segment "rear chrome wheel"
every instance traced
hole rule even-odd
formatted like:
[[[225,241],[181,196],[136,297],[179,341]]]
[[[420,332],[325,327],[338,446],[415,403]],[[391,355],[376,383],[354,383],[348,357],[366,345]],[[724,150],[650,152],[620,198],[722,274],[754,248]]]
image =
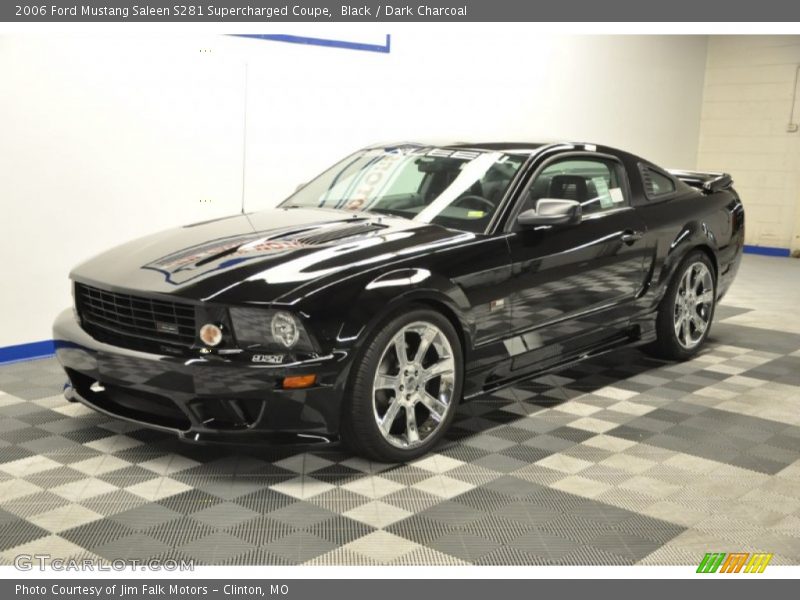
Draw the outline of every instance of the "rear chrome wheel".
[[[714,294],[714,286],[712,274],[704,262],[694,262],[688,266],[681,277],[675,298],[673,319],[675,334],[679,344],[685,349],[690,350],[697,346],[703,339],[705,332],[709,325],[713,310]]]
[[[375,421],[383,438],[394,447],[405,449],[421,446],[441,426],[452,406],[455,372],[455,364],[452,347],[446,336],[437,326],[430,322],[416,321],[401,328],[393,337],[382,353],[374,379],[372,396]]]
[[[463,352],[459,335],[453,323],[442,314],[427,307],[412,305],[386,319],[354,357],[341,419],[341,436],[346,445],[361,455],[383,462],[401,462],[415,459],[433,449],[451,425],[462,392],[464,375]]]
[[[707,254],[698,249],[689,253],[676,269],[660,304],[656,318],[656,331],[657,339],[646,349],[651,353],[662,358],[677,360],[686,360],[697,353],[708,336],[714,315],[716,298],[716,283],[714,266]]]

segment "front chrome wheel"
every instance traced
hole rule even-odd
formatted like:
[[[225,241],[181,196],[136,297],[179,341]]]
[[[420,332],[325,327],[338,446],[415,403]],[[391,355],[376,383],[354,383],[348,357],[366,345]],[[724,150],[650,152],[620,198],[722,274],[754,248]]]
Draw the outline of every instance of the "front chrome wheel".
[[[674,330],[678,342],[685,350],[690,350],[696,347],[703,339],[710,322],[713,312],[713,306],[715,298],[713,277],[707,265],[700,261],[692,263],[688,266],[681,277],[675,298],[673,317]]]
[[[387,442],[396,448],[409,449],[420,446],[441,427],[453,405],[456,373],[453,349],[447,337],[439,327],[427,321],[415,321],[404,326],[393,336],[382,353],[373,382],[372,399],[374,417],[380,433]]]

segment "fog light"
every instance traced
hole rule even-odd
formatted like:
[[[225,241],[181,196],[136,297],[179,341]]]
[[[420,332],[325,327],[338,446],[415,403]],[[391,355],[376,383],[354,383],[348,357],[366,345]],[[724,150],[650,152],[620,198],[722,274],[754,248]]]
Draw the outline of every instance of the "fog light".
[[[212,324],[205,324],[200,328],[199,337],[203,343],[209,346],[216,346],[221,343],[223,336],[222,330],[218,325]]]
[[[316,375],[302,375],[300,376],[292,376],[284,378],[282,384],[284,389],[297,389],[310,387],[316,383]]]

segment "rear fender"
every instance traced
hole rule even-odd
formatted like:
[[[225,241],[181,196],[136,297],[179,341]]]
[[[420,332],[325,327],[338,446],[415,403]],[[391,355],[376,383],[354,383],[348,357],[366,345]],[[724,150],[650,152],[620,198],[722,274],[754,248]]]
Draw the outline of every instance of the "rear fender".
[[[657,281],[657,287],[659,291],[658,300],[662,298],[679,265],[692,250],[699,249],[709,256],[715,271],[715,277],[719,272],[719,266],[717,257],[718,249],[718,242],[710,226],[704,221],[694,221],[686,224],[671,242]]]

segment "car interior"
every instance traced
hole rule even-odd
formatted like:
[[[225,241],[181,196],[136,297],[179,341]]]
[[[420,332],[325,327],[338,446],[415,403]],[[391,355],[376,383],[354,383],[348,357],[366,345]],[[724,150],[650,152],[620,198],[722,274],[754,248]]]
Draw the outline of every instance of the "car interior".
[[[431,222],[456,229],[474,232],[483,232],[503,198],[505,192],[522,162],[522,158],[514,158],[503,162],[495,163],[435,217]],[[462,167],[466,164],[464,160],[420,157],[414,161],[420,176],[416,191],[409,193],[385,195],[370,207],[370,210],[414,218],[450,188],[461,173]]]

